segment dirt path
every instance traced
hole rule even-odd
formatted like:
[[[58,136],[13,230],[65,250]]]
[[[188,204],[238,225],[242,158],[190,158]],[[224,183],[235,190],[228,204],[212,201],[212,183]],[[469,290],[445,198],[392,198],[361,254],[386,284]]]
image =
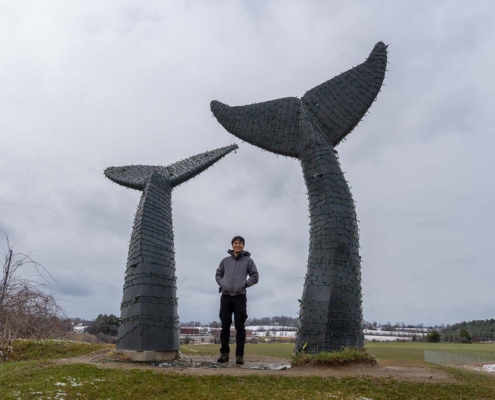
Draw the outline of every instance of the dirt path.
[[[245,356],[245,365],[237,365],[232,360],[226,364],[218,364],[214,355],[187,355],[179,362],[170,362],[159,365],[153,365],[146,363],[141,363],[107,360],[108,353],[107,349],[85,355],[71,358],[54,360],[53,362],[59,365],[75,364],[79,363],[96,365],[106,368],[137,369],[151,370],[166,374],[170,373],[196,375],[202,376],[207,375],[223,375],[242,376],[254,374],[283,376],[290,377],[305,377],[309,376],[342,378],[350,376],[362,377],[388,378],[403,381],[426,382],[434,383],[441,382],[453,382],[452,378],[446,373],[435,369],[411,367],[392,367],[361,365],[357,365],[342,367],[326,367],[318,366],[290,367],[288,360],[276,358],[250,355]]]

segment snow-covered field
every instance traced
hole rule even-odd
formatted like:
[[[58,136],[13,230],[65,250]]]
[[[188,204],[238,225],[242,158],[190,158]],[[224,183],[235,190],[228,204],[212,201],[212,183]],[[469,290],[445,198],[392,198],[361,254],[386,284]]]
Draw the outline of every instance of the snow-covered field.
[[[296,331],[297,328],[292,326],[276,326],[261,325],[257,326],[245,326],[246,330],[259,331]]]
[[[246,326],[246,330],[249,330],[253,332],[253,336],[262,337],[282,337],[295,338],[296,332],[296,328],[287,326]]]
[[[259,331],[255,333],[253,331],[253,336],[262,337],[282,337],[295,338],[297,332],[293,331],[267,331],[261,332]]]
[[[384,331],[379,329],[375,330],[364,329],[365,341],[377,341],[381,342],[386,341],[395,341],[400,340],[407,341],[411,341],[413,336],[422,336],[423,334],[419,332],[412,332],[404,330],[394,331]],[[260,337],[279,337],[296,338],[296,327],[292,326],[262,325],[258,326],[245,326],[246,330],[251,331],[253,336]],[[213,334],[211,328],[196,327],[199,331],[204,332],[202,335],[208,334]],[[197,335],[184,334],[180,337],[191,336],[195,336]]]
[[[400,330],[391,331],[377,330],[364,329],[363,331],[365,335],[389,336],[400,336],[409,337],[422,335],[423,333],[419,332],[415,332]]]
[[[256,332],[252,331],[254,336],[262,337],[266,336],[267,337],[285,337],[296,338],[296,331],[258,331]],[[397,341],[395,340],[411,341],[413,336],[402,336],[388,335],[384,336],[372,335],[365,335],[365,341],[380,341],[378,342],[386,341]]]
[[[400,336],[388,335],[384,336],[374,335],[366,335],[365,333],[365,340],[368,341],[380,341],[378,342],[387,341],[394,341],[398,340],[407,341],[412,341],[412,336]]]
[[[366,341],[393,341],[400,340],[411,341],[413,336],[419,334],[417,333],[392,331],[370,330],[365,329],[364,332]],[[252,331],[254,336],[263,337],[263,336],[280,337],[288,337],[295,338],[296,334],[296,327],[270,326],[246,326],[246,329]]]

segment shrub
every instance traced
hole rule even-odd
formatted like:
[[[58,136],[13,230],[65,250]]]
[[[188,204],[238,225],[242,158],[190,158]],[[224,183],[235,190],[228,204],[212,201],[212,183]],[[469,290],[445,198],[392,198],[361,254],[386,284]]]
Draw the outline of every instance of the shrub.
[[[439,343],[441,340],[441,336],[439,332],[434,330],[426,335],[426,341],[432,343]]]
[[[100,333],[113,336],[117,336],[118,332],[119,322],[117,317],[112,314],[108,315],[104,314],[100,314],[88,327],[88,331],[90,334],[97,335]]]
[[[96,335],[99,343],[102,343],[115,344],[117,340],[116,336],[109,335],[101,332]]]
[[[11,244],[7,233],[1,231],[5,237],[6,245],[5,259],[0,264],[0,363],[6,358],[10,358],[14,348],[12,344],[15,339],[31,339],[64,338],[72,329],[71,323],[67,320],[63,311],[57,300],[51,292],[49,284],[53,279],[47,270],[40,264],[32,259],[29,254],[14,253],[14,245]]]
[[[98,342],[98,340],[96,336],[88,333],[76,333],[72,332],[68,334],[67,339],[72,341],[83,342],[91,344],[94,344]]]
[[[472,343],[472,338],[471,336],[466,329],[461,329],[459,332],[459,339],[461,343]]]

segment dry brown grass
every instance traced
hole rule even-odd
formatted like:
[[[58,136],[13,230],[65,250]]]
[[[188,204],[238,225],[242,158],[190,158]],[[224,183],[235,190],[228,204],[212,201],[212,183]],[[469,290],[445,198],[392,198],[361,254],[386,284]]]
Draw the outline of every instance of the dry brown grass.
[[[110,360],[127,361],[132,361],[133,359],[127,354],[126,353],[115,350],[112,350],[108,352],[106,356],[106,359]]]
[[[88,333],[78,333],[72,332],[67,335],[67,339],[73,341],[83,342],[91,344],[95,344],[99,342],[96,336]]]

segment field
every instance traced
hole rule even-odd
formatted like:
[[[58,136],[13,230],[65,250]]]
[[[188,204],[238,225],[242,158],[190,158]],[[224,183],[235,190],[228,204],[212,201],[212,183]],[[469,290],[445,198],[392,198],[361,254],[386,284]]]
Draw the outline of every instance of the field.
[[[16,347],[18,351],[14,360],[0,364],[0,399],[207,399],[214,398],[247,399],[441,399],[495,399],[495,377],[486,373],[478,373],[428,365],[423,362],[423,350],[427,349],[457,353],[478,351],[493,358],[495,350],[495,345],[479,344],[464,345],[450,344],[406,343],[370,343],[367,347],[370,352],[375,354],[382,366],[422,368],[434,368],[424,371],[436,371],[448,376],[448,381],[438,382],[404,380],[387,377],[352,376],[353,367],[341,368],[339,377],[322,375],[328,368],[304,369],[300,376],[283,374],[289,371],[245,371],[253,373],[248,374],[239,369],[237,375],[226,375],[220,369],[209,375],[189,374],[185,371],[121,363],[110,366],[92,363],[75,363],[63,364],[61,358],[75,357],[96,350],[105,351],[108,346],[82,344],[73,342],[51,342],[24,342]],[[246,357],[273,357],[289,361],[292,351],[292,344],[261,344],[246,346]],[[218,345],[190,345],[180,348],[185,355],[202,355],[213,360],[218,352]]]
[[[495,344],[468,344],[446,343],[406,342],[371,342],[366,345],[367,350],[375,355],[378,359],[380,364],[386,366],[400,366],[427,367],[432,365],[424,362],[424,350],[428,350],[462,354],[467,352],[471,353],[475,352],[479,352],[481,356],[495,360]],[[247,345],[247,352],[250,354],[290,359],[293,351],[293,344],[272,343],[272,344]],[[217,354],[219,345],[207,345],[196,345],[182,346],[181,351],[186,354],[192,354],[196,353],[207,354]]]

